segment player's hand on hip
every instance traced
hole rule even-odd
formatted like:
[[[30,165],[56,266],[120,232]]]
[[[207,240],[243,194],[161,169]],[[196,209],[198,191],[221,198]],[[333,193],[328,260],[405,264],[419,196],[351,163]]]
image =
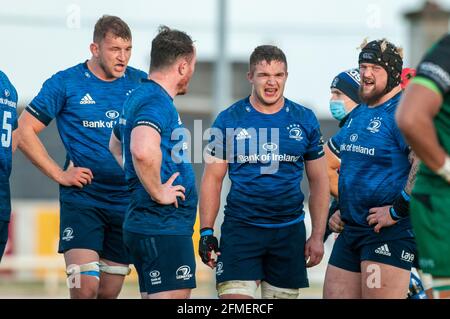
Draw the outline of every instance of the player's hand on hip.
[[[218,257],[220,254],[220,252],[217,238],[214,236],[211,228],[204,228],[200,231],[201,235],[199,242],[198,254],[201,258],[202,262],[208,266],[213,269],[217,265],[217,260],[211,257],[213,251]],[[204,236],[201,234],[205,232]],[[211,230],[209,233],[206,231]]]
[[[178,197],[180,197],[184,202],[185,198],[185,188],[181,185],[173,185],[173,183],[178,176],[179,176],[179,172],[176,172],[168,179],[166,183],[162,184],[161,187],[155,196],[153,197],[156,202],[163,205],[169,205],[173,204],[178,209]]]
[[[391,216],[389,210],[391,206],[384,206],[382,207],[375,207],[370,209],[369,212],[367,219],[368,224],[371,226],[375,225],[374,230],[377,233],[379,233],[381,228],[391,226],[397,223],[397,221],[394,221]]]
[[[336,211],[330,218],[328,222],[328,225],[330,229],[334,232],[339,233],[343,231],[345,224],[342,220],[341,217],[340,210],[336,210]]]
[[[306,267],[312,267],[317,265],[321,262],[324,253],[323,236],[319,237],[315,237],[311,236],[306,242],[305,247],[305,253]]]
[[[64,186],[74,186],[82,188],[86,185],[92,183],[93,175],[89,168],[79,167],[75,167],[71,160],[68,166],[61,174],[58,179],[58,183]]]

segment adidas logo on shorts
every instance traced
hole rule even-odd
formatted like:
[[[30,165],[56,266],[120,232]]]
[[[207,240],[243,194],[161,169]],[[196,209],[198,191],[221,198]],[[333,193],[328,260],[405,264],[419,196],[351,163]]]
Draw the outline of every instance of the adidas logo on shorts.
[[[250,139],[251,137],[251,136],[246,129],[242,129],[238,134],[236,137],[236,140]]]
[[[375,250],[375,253],[382,255],[389,256],[391,256],[391,253],[390,252],[387,244],[385,244],[381,246]]]
[[[88,93],[80,100],[80,104],[96,104],[95,99],[94,101],[92,97],[91,97],[89,93]]]

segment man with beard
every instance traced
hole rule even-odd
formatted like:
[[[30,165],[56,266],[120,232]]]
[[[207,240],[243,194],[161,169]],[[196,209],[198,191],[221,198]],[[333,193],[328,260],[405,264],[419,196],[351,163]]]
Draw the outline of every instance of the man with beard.
[[[123,172],[109,151],[108,144],[111,131],[121,112],[123,103],[128,93],[140,84],[141,79],[146,78],[145,72],[127,66],[131,55],[132,41],[131,31],[126,23],[118,17],[105,15],[98,20],[94,29],[93,42],[90,46],[92,57],[87,61],[57,73],[45,82],[39,93],[29,104],[19,119],[20,149],[41,171],[60,185],[60,231],[59,252],[64,254],[67,270],[71,298],[114,298],[118,296],[125,277],[129,272],[129,259],[126,253],[122,237],[122,225],[126,209],[130,198]],[[51,158],[38,136],[55,117],[59,133],[67,153],[64,170]]]
[[[138,273],[141,296],[145,299],[175,298],[180,299],[190,298],[191,289],[195,287],[195,257],[193,249],[192,236],[197,207],[197,197],[194,172],[188,157],[189,142],[188,138],[189,134],[184,127],[173,102],[174,96],[185,94],[195,68],[196,54],[192,39],[185,33],[162,26],[152,43],[149,79],[130,94],[123,107],[123,117],[111,136],[110,149],[124,170],[131,194],[131,200],[124,222],[124,241]]]
[[[341,131],[328,142],[329,149],[341,158],[341,163],[338,186],[341,219],[345,225],[333,248],[326,274],[324,289],[324,298],[406,298],[411,270],[416,252],[416,248],[408,213],[408,202],[415,176],[417,161],[404,140],[395,122],[394,114],[401,96],[402,51],[386,39],[363,43],[359,58],[361,80],[360,95],[362,104],[352,112]]]

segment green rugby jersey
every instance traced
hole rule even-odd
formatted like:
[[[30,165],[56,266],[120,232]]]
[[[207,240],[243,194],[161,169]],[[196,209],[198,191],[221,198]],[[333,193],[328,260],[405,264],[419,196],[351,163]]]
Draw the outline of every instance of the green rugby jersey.
[[[425,86],[441,95],[444,100],[439,112],[434,119],[434,123],[440,145],[444,148],[448,155],[450,152],[450,34],[447,34],[434,45],[425,56],[417,68],[417,76],[411,81]],[[425,164],[421,163],[417,177],[417,180],[414,189],[415,192],[448,195],[450,191],[450,185],[441,177],[428,168]]]

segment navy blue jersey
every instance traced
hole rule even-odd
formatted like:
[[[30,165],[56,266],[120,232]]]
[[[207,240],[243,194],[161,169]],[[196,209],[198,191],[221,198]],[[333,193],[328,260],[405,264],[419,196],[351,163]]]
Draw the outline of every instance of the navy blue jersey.
[[[1,139],[0,152],[0,221],[9,221],[11,209],[10,198],[10,192],[9,179],[11,171],[12,161],[12,133],[17,127],[17,115],[16,110],[18,98],[17,92],[5,74],[0,70],[0,135]]]
[[[124,229],[131,232],[147,235],[192,235],[197,207],[197,196],[193,169],[188,157],[189,142],[187,133],[170,96],[160,85],[153,81],[147,79],[140,87],[133,91],[124,104],[123,120],[121,118],[120,132],[122,144],[125,174],[131,191],[131,200],[124,223]],[[175,180],[173,185],[182,185],[185,189],[185,201],[178,199],[178,209],[173,205],[161,205],[154,201],[144,188],[139,179],[134,168],[130,147],[131,133],[134,128],[141,125],[152,127],[161,135],[161,145],[162,159],[160,172],[161,182],[165,183],[175,172],[181,173]]]
[[[370,208],[391,205],[405,187],[411,166],[408,157],[410,150],[403,138],[395,121],[394,115],[401,96],[400,93],[383,104],[373,108],[363,104],[352,111],[344,126],[329,142],[330,149],[341,159],[339,178],[339,204],[343,221],[350,226],[372,229],[374,226],[369,226],[366,220]],[[400,227],[405,229],[410,228],[409,217],[398,221],[396,229]]]
[[[300,221],[304,218],[303,207],[304,196],[301,190],[300,185],[303,175],[305,161],[317,159],[323,155],[323,144],[319,123],[311,110],[305,107],[286,99],[283,108],[275,114],[264,114],[254,109],[248,97],[237,102],[219,114],[213,125],[214,131],[206,151],[211,155],[228,161],[228,173],[232,183],[225,208],[225,215],[229,218],[236,219],[243,222],[263,227],[281,227]]]
[[[68,202],[82,202],[105,208],[126,206],[129,200],[129,196],[123,172],[109,150],[109,140],[113,126],[118,120],[124,101],[129,93],[140,84],[141,79],[146,78],[146,73],[128,66],[122,78],[107,82],[99,79],[89,70],[86,61],[63,71],[58,72],[45,82],[38,95],[34,98],[26,109],[30,113],[47,126],[52,119],[56,118],[59,134],[67,152],[66,167],[70,159],[76,167],[85,167],[91,170],[94,177],[91,184],[81,188],[60,186],[60,200]]]

